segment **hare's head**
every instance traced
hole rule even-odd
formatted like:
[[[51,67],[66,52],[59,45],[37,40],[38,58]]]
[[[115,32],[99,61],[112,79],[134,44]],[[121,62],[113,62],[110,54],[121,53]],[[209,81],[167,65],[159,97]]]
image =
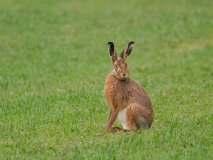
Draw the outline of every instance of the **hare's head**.
[[[128,78],[129,72],[127,66],[127,62],[126,64],[125,60],[130,54],[134,45],[134,44],[133,40],[132,42],[129,42],[126,46],[121,53],[120,58],[117,58],[116,50],[115,49],[113,42],[109,42],[108,45],[109,54],[112,60],[113,68],[112,66],[111,73],[114,75],[119,79],[122,80],[126,80]]]

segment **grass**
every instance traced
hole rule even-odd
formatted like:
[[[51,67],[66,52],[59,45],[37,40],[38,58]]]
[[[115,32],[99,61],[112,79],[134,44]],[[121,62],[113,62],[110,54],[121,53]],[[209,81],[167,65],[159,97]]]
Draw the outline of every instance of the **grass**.
[[[213,57],[213,4],[211,0],[159,1],[138,0],[121,2],[115,1],[106,1],[102,2],[95,0],[91,1],[45,0],[30,1],[24,0],[0,0],[0,159],[213,159]],[[127,43],[135,40],[135,46],[130,56],[127,60],[130,72],[130,77],[141,84],[148,92],[152,100],[155,113],[155,119],[151,129],[128,133],[112,133],[103,130],[109,113],[109,109],[105,102],[103,91],[104,84],[111,67],[111,61],[108,54],[107,44],[110,40],[114,42],[119,54]],[[115,125],[121,126],[120,122],[116,120]]]

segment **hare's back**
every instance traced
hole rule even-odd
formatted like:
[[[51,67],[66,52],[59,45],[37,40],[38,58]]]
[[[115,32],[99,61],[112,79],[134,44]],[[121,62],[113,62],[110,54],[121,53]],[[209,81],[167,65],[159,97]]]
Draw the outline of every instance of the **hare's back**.
[[[131,86],[130,89],[131,95],[130,99],[132,100],[129,100],[133,103],[138,103],[145,107],[151,107],[152,109],[152,105],[151,100],[148,94],[144,88],[138,83],[132,80],[131,79],[130,86]]]

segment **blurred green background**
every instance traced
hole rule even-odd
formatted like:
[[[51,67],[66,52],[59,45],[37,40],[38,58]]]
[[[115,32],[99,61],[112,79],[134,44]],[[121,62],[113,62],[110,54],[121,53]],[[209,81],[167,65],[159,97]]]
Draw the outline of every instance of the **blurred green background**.
[[[159,0],[103,1],[93,0],[89,1],[47,0],[30,1],[26,0],[0,0],[0,159],[212,159],[213,145],[213,96],[213,2],[209,0],[189,0],[173,1]],[[151,129],[128,133],[114,133],[103,131],[109,113],[109,109],[105,102],[103,91],[105,80],[110,71],[111,65],[107,45],[109,41],[114,42],[118,55],[129,41],[135,41],[135,46],[127,61],[131,78],[142,85],[148,92],[152,100],[155,112],[155,119]],[[121,126],[120,122],[116,120],[115,125]]]

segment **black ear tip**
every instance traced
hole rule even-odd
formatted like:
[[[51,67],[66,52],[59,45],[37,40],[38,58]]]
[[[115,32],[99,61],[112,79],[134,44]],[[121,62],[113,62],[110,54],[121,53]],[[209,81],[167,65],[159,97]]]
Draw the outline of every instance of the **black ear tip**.
[[[113,42],[108,42],[108,46],[109,44],[111,47],[115,47],[114,46]]]
[[[134,44],[134,41],[131,41],[130,44]]]

